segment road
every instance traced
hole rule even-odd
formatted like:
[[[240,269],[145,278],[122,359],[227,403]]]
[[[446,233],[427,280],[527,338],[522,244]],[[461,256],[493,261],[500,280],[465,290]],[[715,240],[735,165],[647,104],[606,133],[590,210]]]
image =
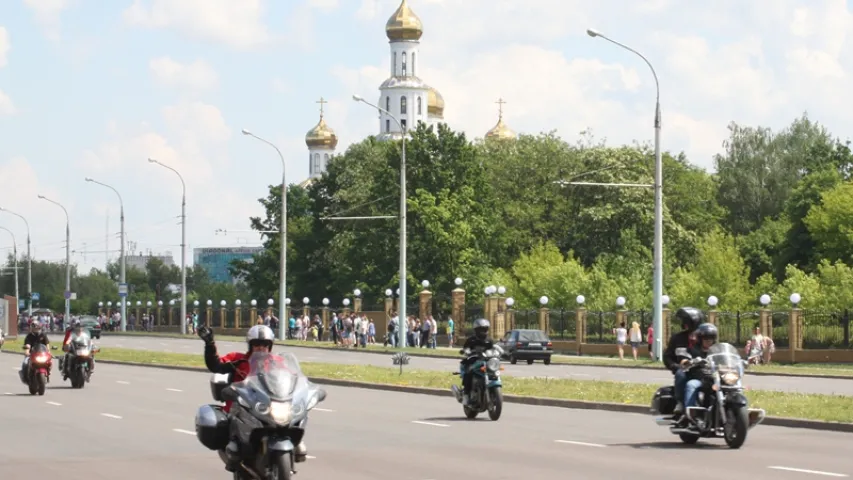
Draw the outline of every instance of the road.
[[[518,377],[546,377],[582,380],[603,380],[658,384],[664,385],[672,383],[672,375],[663,370],[612,368],[552,364],[548,366],[541,363],[513,365],[505,363],[505,374]],[[809,377],[751,376],[747,373],[746,384],[749,388],[761,390],[774,390],[791,392],[833,394],[853,396],[853,379],[829,379]],[[180,353],[201,353],[203,349],[201,341],[195,337],[186,339],[132,336],[105,336],[95,342],[101,346]],[[291,349],[300,361],[345,364],[362,364],[392,367],[391,355],[383,355],[360,353],[344,350],[300,347]],[[427,370],[455,371],[459,361],[448,358],[411,357],[409,368]],[[244,343],[221,341],[217,343],[220,352],[237,350],[242,351],[246,348]]]
[[[742,450],[728,450],[722,440],[702,441],[697,446],[684,446],[649,416],[507,404],[500,422],[463,420],[460,406],[448,398],[356,389],[329,387],[327,400],[312,414],[307,441],[310,457],[295,478],[310,480],[345,478],[353,480],[448,480],[459,478],[466,469],[476,469],[478,478],[503,479],[572,477],[595,479],[625,478],[654,480],[684,476],[687,471],[717,465],[746,478],[783,480],[827,476],[841,478],[853,475],[853,467],[848,458],[851,435],[761,426],[753,430]],[[0,393],[4,394],[0,409],[0,478],[38,478],[47,474],[67,480],[111,478],[136,479],[192,479],[229,478],[216,454],[199,445],[193,433],[193,417],[198,405],[209,402],[208,374],[101,364],[85,390],[72,390],[55,375],[44,397],[30,396],[16,375],[22,357],[2,353],[0,357]]]

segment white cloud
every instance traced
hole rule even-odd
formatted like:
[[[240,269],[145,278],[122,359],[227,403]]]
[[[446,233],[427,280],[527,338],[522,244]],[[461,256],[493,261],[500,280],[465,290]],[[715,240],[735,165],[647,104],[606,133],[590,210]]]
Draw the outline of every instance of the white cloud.
[[[17,113],[17,109],[11,99],[0,89],[0,115],[12,115]]]
[[[201,91],[215,89],[218,85],[218,76],[215,70],[207,63],[201,60],[197,60],[191,63],[182,64],[166,56],[153,59],[149,61],[149,68],[155,80],[162,85],[183,89]]]
[[[8,62],[7,55],[11,48],[10,38],[9,37],[8,30],[4,27],[0,26],[0,68],[7,66]]]
[[[340,5],[338,0],[308,0],[308,5],[313,8],[314,8],[328,12],[338,9]]]
[[[174,30],[196,39],[215,42],[241,49],[248,49],[269,43],[273,38],[262,20],[265,12],[263,0],[136,0],[124,11],[123,18],[128,24],[149,28]]]
[[[843,105],[853,67],[853,45],[848,34],[853,28],[853,16],[845,0],[797,0],[757,2],[746,7],[742,2],[726,1],[701,4],[654,0],[635,2],[628,6],[612,0],[594,4],[577,0],[541,0],[528,5],[509,0],[419,0],[411,5],[424,23],[419,76],[442,93],[446,101],[445,118],[451,126],[479,138],[496,122],[498,96],[507,100],[505,120],[517,131],[531,133],[556,129],[565,139],[574,140],[578,132],[588,127],[612,143],[652,141],[655,82],[643,60],[602,39],[588,38],[586,28],[596,27],[645,54],[653,64],[660,80],[664,149],[687,152],[693,162],[709,169],[727,134],[726,125],[732,121],[782,128],[804,111],[842,136],[853,119],[853,113]],[[385,57],[378,63],[357,68],[334,66],[330,71],[347,90],[378,97],[377,87],[388,75]],[[372,114],[362,108],[336,122],[332,112],[328,120],[342,132],[372,135],[379,129],[375,122],[365,122]],[[356,16],[379,28],[400,2],[396,0],[363,0]],[[343,146],[362,136],[341,137]]]
[[[24,0],[25,5],[32,9],[38,22],[40,23],[46,34],[51,40],[59,40],[60,36],[60,17],[62,12],[69,7],[71,2],[68,0]]]

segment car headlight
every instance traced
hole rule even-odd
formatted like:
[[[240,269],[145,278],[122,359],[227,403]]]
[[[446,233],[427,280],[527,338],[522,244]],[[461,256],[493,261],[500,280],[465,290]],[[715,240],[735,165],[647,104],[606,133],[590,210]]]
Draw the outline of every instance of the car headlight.
[[[492,371],[497,371],[500,367],[500,361],[498,358],[492,357],[494,358],[490,358],[487,362],[487,368]]]
[[[723,374],[721,378],[722,382],[727,385],[733,385],[737,383],[739,379],[739,375],[736,373],[732,372],[728,372],[724,374]]]
[[[292,417],[291,406],[290,402],[273,402],[270,404],[269,411],[270,415],[276,423],[281,424],[285,424],[289,423]]]

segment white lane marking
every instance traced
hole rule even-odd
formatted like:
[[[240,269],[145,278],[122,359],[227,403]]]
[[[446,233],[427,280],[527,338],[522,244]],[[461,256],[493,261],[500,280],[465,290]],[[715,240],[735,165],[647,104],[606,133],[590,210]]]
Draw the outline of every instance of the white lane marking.
[[[192,431],[181,429],[173,429],[174,432],[186,434],[191,435],[195,435],[196,433]]]
[[[451,425],[436,423],[421,421],[412,421],[411,423],[419,424],[424,425],[442,427],[448,427]]]
[[[4,395],[8,396],[12,396],[15,394],[10,392],[5,392]]]
[[[335,412],[335,410],[321,408],[317,407],[316,407],[311,410],[323,412]]]
[[[161,346],[165,346],[168,344],[161,342],[160,343]]]
[[[844,474],[812,470],[780,466],[769,466],[766,468],[772,469],[803,473],[835,477],[848,477],[848,475]]]
[[[116,381],[116,383],[125,385],[129,385],[130,383],[131,382],[123,381]]]
[[[118,419],[122,419],[122,417],[121,416],[105,413],[101,413],[101,415],[109,418]]]
[[[177,392],[182,392],[182,390],[171,388],[167,388],[166,390],[168,391]]]
[[[607,445],[591,443],[573,441],[565,440],[555,440],[556,443],[568,444],[582,446],[601,448],[605,448],[608,446]]]
[[[50,401],[46,401],[45,403],[51,405],[58,406],[62,406],[62,404],[60,403]]]
[[[308,455],[306,455],[306,459],[316,459],[316,457]]]

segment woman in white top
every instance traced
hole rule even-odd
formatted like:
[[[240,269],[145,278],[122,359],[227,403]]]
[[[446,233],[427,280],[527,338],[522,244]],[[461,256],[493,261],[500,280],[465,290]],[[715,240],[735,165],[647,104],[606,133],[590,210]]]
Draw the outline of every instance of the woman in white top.
[[[638,360],[638,348],[642,340],[642,333],[638,322],[633,322],[632,327],[629,333],[630,341],[632,348],[633,357],[635,361]]]
[[[620,360],[624,360],[624,355],[623,348],[627,340],[627,331],[625,327],[625,322],[621,322],[619,328],[614,328],[613,332],[616,336],[616,341]]]

